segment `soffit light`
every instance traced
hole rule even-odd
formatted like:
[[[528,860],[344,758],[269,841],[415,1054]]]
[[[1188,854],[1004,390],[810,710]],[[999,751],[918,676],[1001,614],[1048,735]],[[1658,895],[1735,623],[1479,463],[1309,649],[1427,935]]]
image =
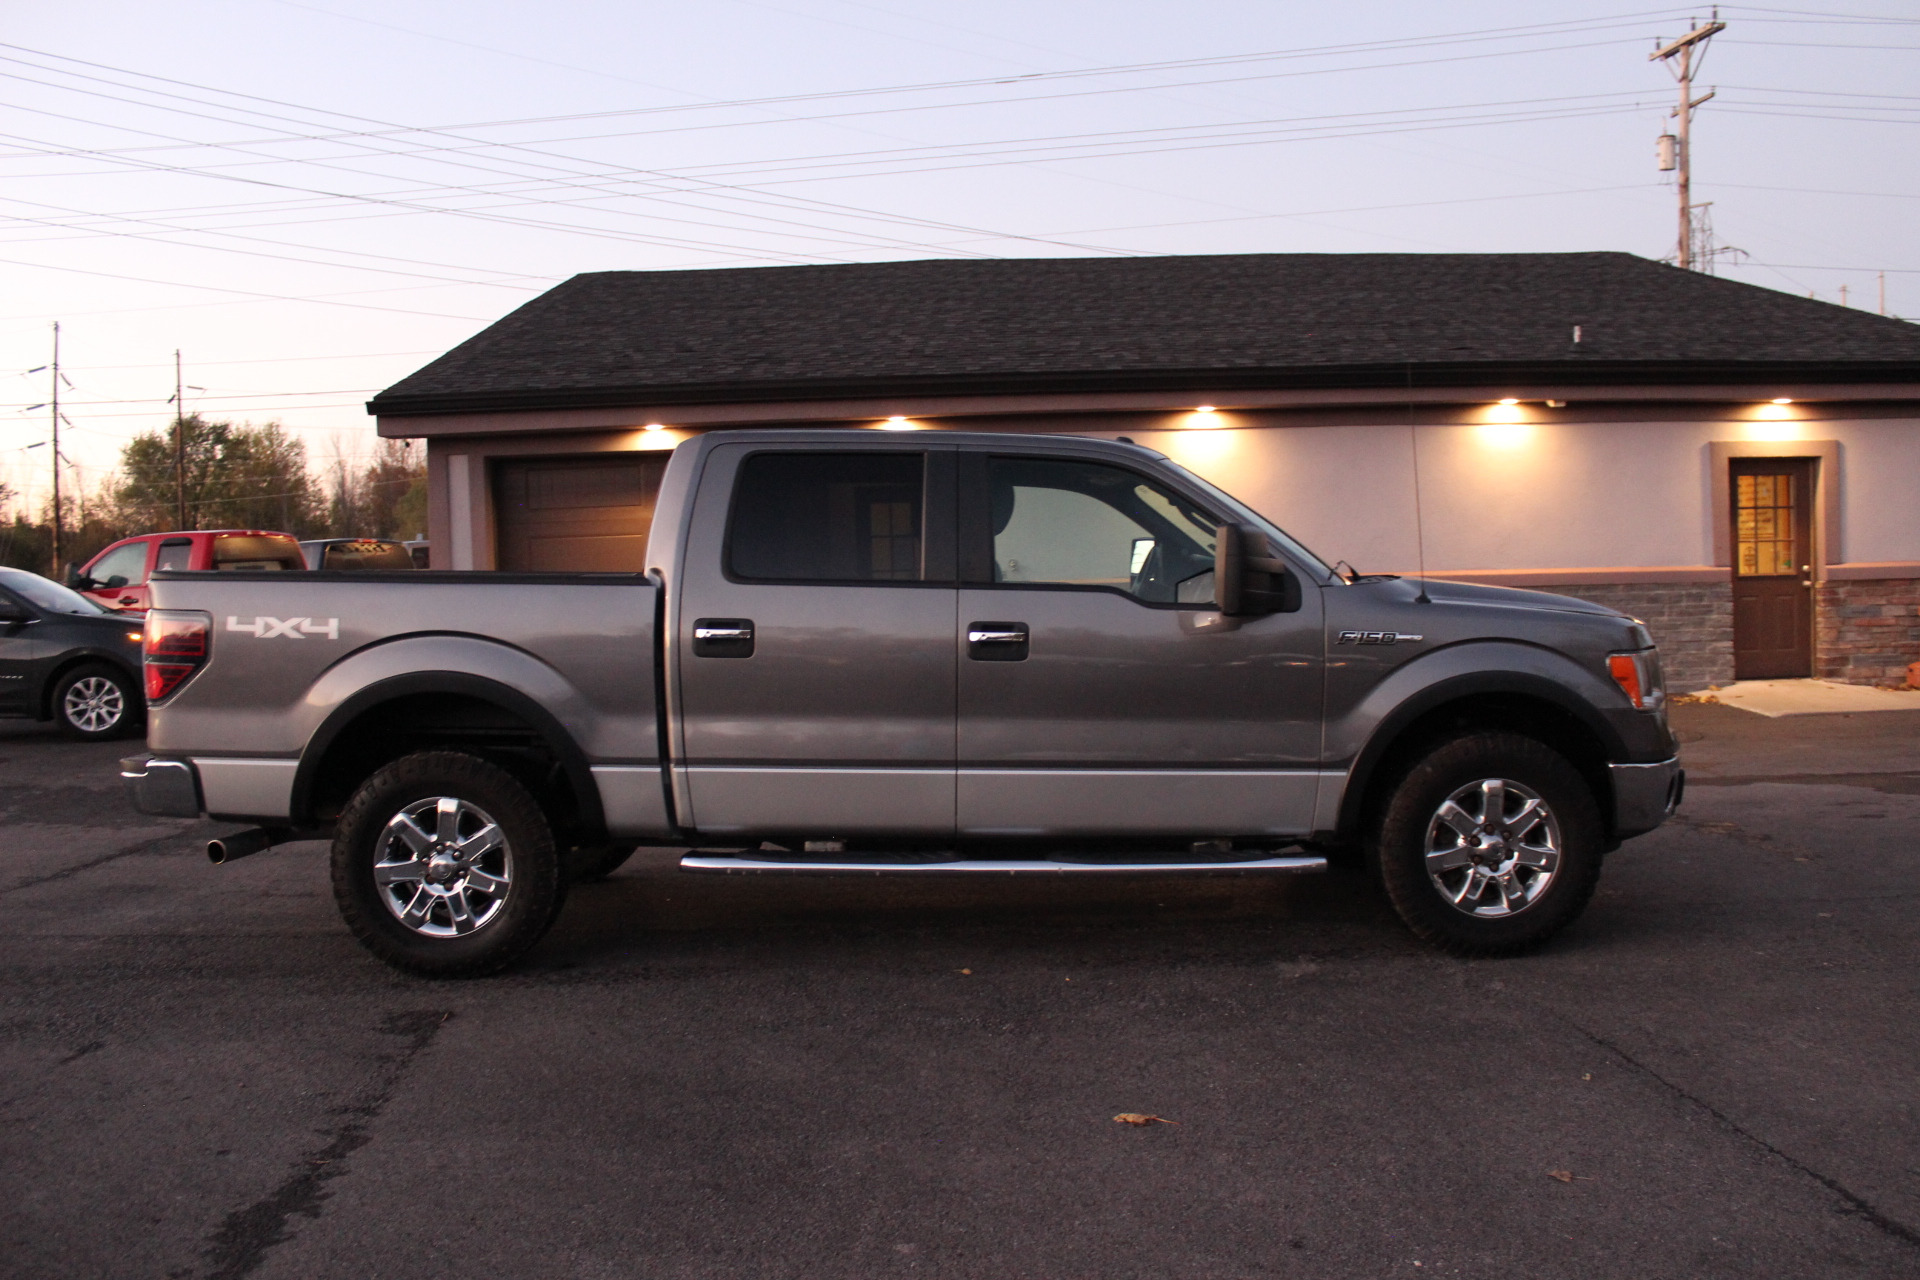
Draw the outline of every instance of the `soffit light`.
[[[1518,398],[1509,397],[1499,399],[1497,403],[1504,406],[1513,406],[1519,403]]]
[[[1793,403],[1792,397],[1776,397],[1771,400],[1771,403],[1777,405],[1787,405]]]
[[[649,423],[644,425],[643,430],[650,432],[657,432],[665,429],[664,424],[655,422],[656,423]]]

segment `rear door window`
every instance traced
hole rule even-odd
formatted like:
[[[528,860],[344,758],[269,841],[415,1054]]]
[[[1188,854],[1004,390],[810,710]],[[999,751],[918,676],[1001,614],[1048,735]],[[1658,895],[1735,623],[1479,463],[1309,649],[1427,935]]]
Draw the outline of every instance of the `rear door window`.
[[[225,534],[215,536],[213,548],[213,568],[224,571],[260,571],[305,570],[305,559],[297,541],[286,535]]]
[[[835,453],[756,453],[742,462],[730,513],[726,553],[729,576],[744,580],[836,583],[924,581],[925,455],[917,453]]]
[[[191,539],[181,538],[164,540],[161,544],[155,558],[154,571],[175,570],[183,571],[191,569],[192,545]]]

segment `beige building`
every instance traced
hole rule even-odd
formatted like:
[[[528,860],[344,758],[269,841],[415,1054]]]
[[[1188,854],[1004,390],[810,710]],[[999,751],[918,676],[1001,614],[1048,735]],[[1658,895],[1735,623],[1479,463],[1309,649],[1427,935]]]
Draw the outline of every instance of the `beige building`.
[[[584,275],[557,287],[374,399],[381,435],[428,440],[434,566],[455,569],[638,569],[666,450],[691,433],[761,425],[1069,433],[1128,438],[1162,451],[1250,502],[1322,555],[1360,568],[1554,589],[1620,606],[1650,623],[1680,690],[1769,674],[1897,684],[1920,654],[1920,327],[1612,253],[1549,255],[1269,255],[1145,259],[953,261]]]

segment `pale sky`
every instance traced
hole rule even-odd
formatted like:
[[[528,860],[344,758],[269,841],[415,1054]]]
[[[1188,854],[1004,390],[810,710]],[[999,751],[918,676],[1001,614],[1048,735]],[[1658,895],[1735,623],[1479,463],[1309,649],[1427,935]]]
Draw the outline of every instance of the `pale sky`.
[[[1325,4],[1136,0],[703,0],[700,4],[553,0],[538,4],[269,0],[15,3],[0,31],[0,479],[37,500],[48,484],[46,392],[51,322],[62,321],[63,452],[89,481],[113,465],[126,438],[170,421],[174,349],[184,351],[190,410],[296,428],[317,463],[373,448],[366,398],[573,272],[933,257],[1274,252],[1622,250],[1657,258],[1673,252],[1676,201],[1653,157],[1676,94],[1668,72],[1645,55],[1707,15],[1699,8],[1495,2]],[[1698,86],[1719,91],[1695,118],[1695,200],[1710,201],[1730,277],[1875,310],[1880,276],[1893,314],[1920,315],[1913,130],[1920,114],[1920,4],[1863,0],[1822,9],[1725,5]]]

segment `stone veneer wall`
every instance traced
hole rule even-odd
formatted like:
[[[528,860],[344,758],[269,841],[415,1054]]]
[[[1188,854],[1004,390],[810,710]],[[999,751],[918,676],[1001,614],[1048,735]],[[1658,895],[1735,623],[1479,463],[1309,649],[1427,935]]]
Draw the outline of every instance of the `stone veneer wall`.
[[[1905,686],[1908,665],[1920,661],[1920,579],[1830,580],[1815,588],[1816,628],[1816,672],[1823,679],[1895,688]]]
[[[1548,585],[1530,588],[1574,597],[1617,609],[1646,623],[1660,651],[1668,692],[1678,694],[1731,683],[1734,679],[1733,600],[1730,581],[1699,583],[1641,583]]]

